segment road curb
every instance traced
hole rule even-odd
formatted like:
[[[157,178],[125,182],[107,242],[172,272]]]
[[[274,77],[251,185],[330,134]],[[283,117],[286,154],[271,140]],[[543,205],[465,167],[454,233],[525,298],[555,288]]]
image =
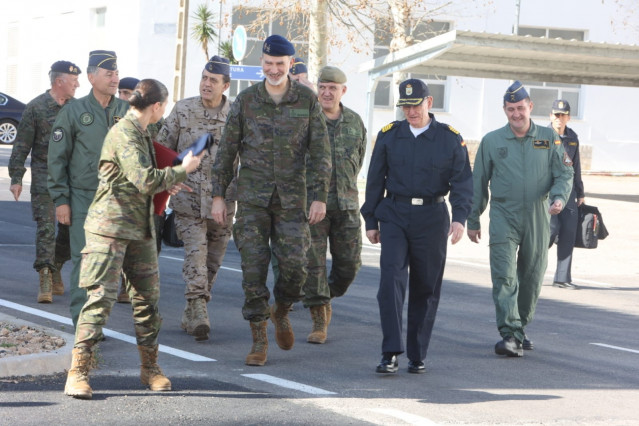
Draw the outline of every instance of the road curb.
[[[74,340],[74,336],[52,328],[46,327],[16,318],[16,317],[0,313],[0,321],[6,322],[22,326],[26,325],[42,331],[49,335],[59,336],[65,340],[65,345],[60,348],[53,351],[36,353],[27,355],[16,355],[3,358],[0,358],[0,378],[33,375],[49,375],[59,373],[68,369],[71,363],[71,354]]]

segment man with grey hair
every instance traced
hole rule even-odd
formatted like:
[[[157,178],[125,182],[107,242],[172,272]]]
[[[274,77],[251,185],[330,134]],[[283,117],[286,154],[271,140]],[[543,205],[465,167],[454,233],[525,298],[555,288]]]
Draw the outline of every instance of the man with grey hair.
[[[70,241],[73,266],[70,282],[70,309],[74,328],[77,324],[80,311],[86,300],[86,290],[78,287],[81,258],[81,252],[85,246],[84,223],[89,206],[93,200],[98,184],[98,164],[103,142],[108,130],[124,116],[129,107],[129,103],[116,97],[119,80],[116,55],[114,51],[97,50],[91,52],[87,69],[88,78],[92,88],[88,95],[71,103],[59,113],[54,123],[48,150],[48,190],[55,205],[57,221],[65,225],[70,225]]]
[[[79,67],[68,61],[56,61],[51,67],[49,73],[51,88],[27,104],[18,128],[17,138],[13,147],[8,169],[11,180],[10,191],[17,202],[22,192],[22,180],[26,171],[25,162],[27,157],[31,152],[31,172],[32,180],[30,188],[33,218],[36,223],[36,258],[33,266],[40,276],[39,292],[37,299],[38,303],[51,303],[54,295],[61,295],[65,292],[61,274],[62,265],[70,258],[69,247],[69,227],[58,222],[58,233],[56,238],[56,226],[54,205],[47,189],[47,163],[49,139],[53,123],[63,106],[74,98],[75,92],[79,85],[78,76],[81,72]]]

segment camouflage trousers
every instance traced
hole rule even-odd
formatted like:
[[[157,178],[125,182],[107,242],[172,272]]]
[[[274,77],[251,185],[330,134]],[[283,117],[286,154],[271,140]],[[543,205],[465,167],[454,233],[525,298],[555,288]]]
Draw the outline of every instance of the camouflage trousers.
[[[31,203],[33,219],[36,223],[36,257],[33,266],[36,271],[40,271],[43,268],[47,267],[53,270],[57,270],[61,269],[63,264],[71,258],[69,236],[69,226],[58,223],[58,231],[56,237],[56,225],[55,206],[49,194],[47,193],[33,193],[31,196]]]
[[[311,238],[311,246],[307,254],[307,262],[308,276],[303,287],[305,307],[323,305],[329,302],[331,298],[343,296],[353,281],[361,265],[362,233],[359,210],[328,210],[324,219],[315,225],[310,226]],[[330,250],[332,261],[331,270],[327,280],[327,267],[326,263],[327,243],[330,243]]]
[[[159,274],[156,241],[150,237],[143,240],[130,240],[104,236],[86,232],[86,245],[82,252],[82,263],[80,277],[80,286],[87,289],[88,298],[81,310],[76,328],[75,347],[92,346],[102,340],[102,328],[106,323],[116,299],[122,271],[127,275],[126,289],[131,299],[137,344],[143,346],[156,346],[162,320],[158,310],[158,304],[160,293]]]
[[[185,292],[185,298],[189,301],[203,296],[208,303],[211,298],[211,290],[224,257],[230,237],[235,209],[235,203],[227,203],[227,216],[225,225],[219,225],[212,219],[195,217],[176,212],[175,221],[177,235],[184,243],[183,279],[186,285]]]
[[[243,317],[252,322],[263,321],[269,318],[269,305],[270,293],[266,284],[271,253],[271,249],[279,264],[279,273],[274,285],[273,291],[276,302],[285,304],[294,303],[301,299],[300,291],[307,275],[306,266],[306,253],[310,244],[310,232],[305,209],[283,209],[276,192],[268,207],[260,207],[245,203],[238,203],[236,221],[233,227],[233,238],[240,253],[243,278],[242,284],[246,300],[242,309]]]

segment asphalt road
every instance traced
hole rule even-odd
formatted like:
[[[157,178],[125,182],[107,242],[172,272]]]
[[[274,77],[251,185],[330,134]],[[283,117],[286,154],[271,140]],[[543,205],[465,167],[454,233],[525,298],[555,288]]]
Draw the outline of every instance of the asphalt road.
[[[521,424],[596,424],[630,425],[639,423],[639,328],[636,256],[639,252],[639,231],[623,227],[628,214],[639,214],[639,204],[620,195],[637,196],[638,179],[625,180],[619,197],[610,197],[610,182],[603,177],[587,177],[586,188],[608,197],[587,199],[602,209],[611,235],[597,250],[578,250],[573,271],[579,292],[552,288],[552,275],[546,278],[534,322],[526,329],[536,348],[518,359],[497,357],[492,348],[499,337],[495,327],[486,242],[478,246],[465,241],[450,248],[441,301],[424,375],[407,374],[405,356],[400,357],[400,371],[393,376],[374,373],[380,357],[381,336],[376,299],[379,247],[364,245],[363,267],[347,295],[333,301],[333,317],[326,345],[312,345],[305,342],[311,326],[310,313],[297,304],[290,317],[298,340],[291,351],[281,351],[275,343],[273,326],[269,324],[270,345],[266,367],[246,367],[243,361],[251,346],[250,328],[240,313],[242,302],[240,257],[232,241],[215,285],[209,309],[212,325],[211,340],[198,344],[178,327],[184,302],[181,274],[182,250],[165,246],[160,256],[162,329],[160,363],[175,389],[168,393],[147,392],[139,381],[139,365],[129,305],[116,304],[106,328],[112,331],[100,346],[101,367],[90,375],[95,397],[90,401],[76,400],[63,395],[64,375],[0,381],[1,424],[193,424]],[[34,230],[27,186],[19,203],[12,200],[6,169],[10,148],[0,147],[0,311],[32,322],[72,332],[70,326],[51,318],[52,313],[68,319],[68,295],[55,297],[53,305],[36,304],[38,275],[32,268],[34,256]],[[2,300],[21,305],[15,309],[1,305]],[[69,277],[71,263],[64,267],[63,277]],[[554,273],[553,248],[549,271]]]

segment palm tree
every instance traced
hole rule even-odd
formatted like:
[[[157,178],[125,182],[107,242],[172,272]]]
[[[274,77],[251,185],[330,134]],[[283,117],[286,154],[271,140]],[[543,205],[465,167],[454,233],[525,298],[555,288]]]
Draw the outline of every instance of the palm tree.
[[[231,65],[232,64],[236,64],[239,62],[234,58],[233,54],[232,45],[232,41],[228,40],[223,42],[222,42],[219,49],[222,56],[229,59]]]
[[[213,26],[215,17],[214,13],[210,10],[206,4],[200,4],[195,13],[190,17],[195,21],[191,31],[191,37],[200,44],[204,52],[207,61],[209,59],[208,44],[213,41],[217,34]]]

